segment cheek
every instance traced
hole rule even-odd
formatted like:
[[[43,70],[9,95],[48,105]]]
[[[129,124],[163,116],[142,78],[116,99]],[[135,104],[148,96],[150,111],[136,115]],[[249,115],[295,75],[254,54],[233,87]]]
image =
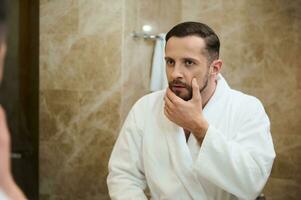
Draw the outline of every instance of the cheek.
[[[207,79],[207,71],[196,70],[192,72],[189,75],[189,77],[187,77],[187,84],[188,82],[190,86],[192,83],[192,79],[195,78],[196,78],[197,82],[200,85],[198,86],[202,86],[203,84]]]
[[[199,70],[193,70],[189,72],[186,77],[187,77],[187,82],[188,80],[190,84],[191,83],[193,78],[196,78],[197,80],[198,81],[202,79],[203,77],[203,73]]]
[[[206,78],[207,74],[208,76],[208,70],[206,69],[202,69],[204,70],[198,70],[194,72],[196,78],[197,77],[198,79],[202,79]]]
[[[168,67],[166,67],[166,71],[165,69],[166,75],[168,82],[171,81],[171,69]]]

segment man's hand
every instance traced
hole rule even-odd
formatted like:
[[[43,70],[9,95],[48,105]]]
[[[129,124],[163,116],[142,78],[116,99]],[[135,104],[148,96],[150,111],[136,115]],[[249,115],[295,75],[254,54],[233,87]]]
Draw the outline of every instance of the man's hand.
[[[168,88],[166,94],[164,98],[165,102],[164,112],[167,118],[181,127],[188,130],[192,132],[198,141],[201,143],[205,135],[208,128],[208,123],[203,116],[202,111],[202,99],[201,95],[199,91],[199,87],[195,78],[193,78],[192,82],[192,86],[193,90],[192,99],[188,101],[183,100],[177,96]]]

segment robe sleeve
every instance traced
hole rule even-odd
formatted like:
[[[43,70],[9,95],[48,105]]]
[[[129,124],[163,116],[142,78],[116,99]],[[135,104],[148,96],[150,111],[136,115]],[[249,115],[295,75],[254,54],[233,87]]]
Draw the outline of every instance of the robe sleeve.
[[[141,152],[142,132],[137,126],[135,113],[133,108],[129,114],[122,128],[118,138],[113,149],[109,162],[109,174],[107,179],[107,183],[109,191],[110,196],[112,200],[126,200],[130,199],[141,200],[147,199],[143,191],[146,186],[146,182],[141,161]]]
[[[195,162],[193,168],[197,177],[202,177],[228,192],[231,193],[240,199],[247,199],[254,200],[262,190],[270,174],[274,158],[276,157],[270,132],[270,123],[268,118],[261,103],[257,99],[250,102],[246,109],[242,109],[242,115],[235,121],[238,125],[237,132],[230,137],[223,133],[223,130],[220,130],[212,125],[210,124],[202,144],[198,157]]]

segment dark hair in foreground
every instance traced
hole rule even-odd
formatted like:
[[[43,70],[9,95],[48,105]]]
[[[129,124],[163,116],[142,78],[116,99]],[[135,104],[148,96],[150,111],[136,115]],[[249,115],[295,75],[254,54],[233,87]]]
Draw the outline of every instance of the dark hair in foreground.
[[[219,58],[219,56],[220,42],[218,37],[214,31],[207,25],[202,23],[196,22],[183,22],[173,27],[167,34],[165,38],[166,42],[172,37],[180,37],[191,36],[193,35],[198,36],[204,39],[206,46],[206,51],[207,49],[209,63],[210,63],[214,60]]]
[[[0,0],[0,42],[2,41],[5,35],[6,29],[6,0]]]

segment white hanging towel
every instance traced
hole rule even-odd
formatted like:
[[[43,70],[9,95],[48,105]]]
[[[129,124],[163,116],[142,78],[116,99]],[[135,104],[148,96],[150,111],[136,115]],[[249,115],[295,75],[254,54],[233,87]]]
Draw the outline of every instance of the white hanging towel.
[[[167,78],[166,75],[166,69],[164,55],[165,57],[165,33],[162,33],[158,35],[163,39],[157,39],[156,42],[154,50],[153,58],[151,75],[150,84],[150,89],[152,92],[161,90],[166,88],[168,84]]]

